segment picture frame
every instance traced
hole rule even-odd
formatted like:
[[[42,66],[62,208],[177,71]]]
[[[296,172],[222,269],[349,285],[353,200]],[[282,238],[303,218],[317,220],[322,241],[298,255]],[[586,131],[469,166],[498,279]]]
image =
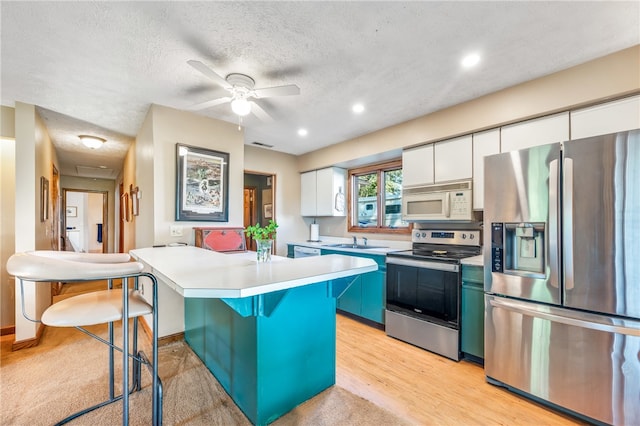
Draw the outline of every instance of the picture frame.
[[[40,181],[40,221],[43,222],[49,219],[49,180],[43,176],[41,176]]]
[[[264,207],[264,218],[269,219],[271,219],[273,216],[273,204],[265,204]]]
[[[139,189],[136,185],[135,189],[131,183],[130,185],[131,209],[131,212],[133,216],[138,216],[139,214]]]
[[[176,213],[175,220],[180,221],[201,221],[228,222],[228,198],[229,154],[223,152],[176,143]]]
[[[126,191],[120,195],[120,213],[121,221],[124,222],[129,222],[130,220],[129,199],[129,195]]]
[[[77,206],[67,206],[66,209],[66,217],[77,217]]]

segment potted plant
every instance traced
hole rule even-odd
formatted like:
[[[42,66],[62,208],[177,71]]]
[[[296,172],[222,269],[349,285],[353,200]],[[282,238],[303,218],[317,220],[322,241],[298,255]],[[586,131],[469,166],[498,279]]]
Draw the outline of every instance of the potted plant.
[[[258,223],[247,227],[244,232],[249,236],[256,241],[257,249],[257,258],[258,262],[267,262],[271,260],[271,255],[273,244],[273,239],[276,234],[277,224],[274,220],[270,220],[268,224],[263,227]]]

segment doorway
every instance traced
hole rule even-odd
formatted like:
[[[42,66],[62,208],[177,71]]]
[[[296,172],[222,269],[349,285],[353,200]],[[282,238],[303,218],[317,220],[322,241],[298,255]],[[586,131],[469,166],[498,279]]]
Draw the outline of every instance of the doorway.
[[[60,237],[63,244],[62,250],[92,253],[108,253],[108,191],[93,191],[69,189],[63,188],[62,199],[64,208],[62,218],[64,233],[64,237]]]
[[[275,183],[276,176],[272,174],[263,173],[251,171],[245,171],[244,176],[244,215],[243,226],[246,227],[258,223],[265,227],[271,219],[276,220],[275,189]],[[256,251],[256,242],[246,236],[246,245],[248,250]]]

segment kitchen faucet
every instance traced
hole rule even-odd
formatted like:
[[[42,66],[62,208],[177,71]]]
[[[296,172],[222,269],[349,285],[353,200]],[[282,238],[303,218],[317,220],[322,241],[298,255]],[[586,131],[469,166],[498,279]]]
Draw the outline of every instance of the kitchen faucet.
[[[357,237],[355,236],[353,236],[353,244],[354,246],[357,245]]]

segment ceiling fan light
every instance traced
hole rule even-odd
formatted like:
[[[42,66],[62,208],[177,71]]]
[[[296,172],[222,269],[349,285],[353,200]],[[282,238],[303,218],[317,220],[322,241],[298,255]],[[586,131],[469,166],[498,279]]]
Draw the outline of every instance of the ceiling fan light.
[[[246,99],[242,98],[237,98],[239,99],[234,99],[231,103],[231,107],[233,112],[238,115],[240,116],[244,116],[248,115],[251,111],[251,105]]]
[[[107,140],[99,137],[87,135],[79,135],[79,137],[83,144],[87,147],[93,149],[97,149],[101,147],[106,141]]]

